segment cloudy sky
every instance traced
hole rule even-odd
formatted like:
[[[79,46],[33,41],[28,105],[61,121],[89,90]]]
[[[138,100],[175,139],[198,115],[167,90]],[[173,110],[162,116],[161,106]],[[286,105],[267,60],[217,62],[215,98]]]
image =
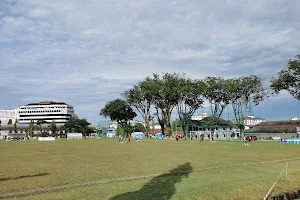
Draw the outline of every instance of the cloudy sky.
[[[116,98],[125,90],[130,88],[138,81],[153,73],[174,72],[185,73],[190,78],[203,78],[207,76],[237,77],[252,74],[261,74],[266,82],[287,64],[287,60],[300,53],[300,0],[199,0],[195,1],[167,0],[59,0],[0,0],[0,109],[16,108],[24,104],[46,100],[63,101],[74,106],[77,114],[95,124],[100,120],[99,111],[107,102]],[[290,95],[284,92],[279,96],[270,98],[254,109],[254,115],[270,120],[283,120],[300,115],[300,103]],[[198,112],[206,111],[206,107]]]

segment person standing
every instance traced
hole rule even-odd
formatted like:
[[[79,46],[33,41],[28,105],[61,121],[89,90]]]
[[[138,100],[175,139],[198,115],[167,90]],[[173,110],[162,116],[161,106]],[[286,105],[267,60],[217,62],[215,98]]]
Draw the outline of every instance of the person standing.
[[[244,135],[243,141],[244,139],[244,146],[249,146],[248,142],[246,137]]]
[[[179,137],[177,133],[176,136],[176,141],[178,142]]]

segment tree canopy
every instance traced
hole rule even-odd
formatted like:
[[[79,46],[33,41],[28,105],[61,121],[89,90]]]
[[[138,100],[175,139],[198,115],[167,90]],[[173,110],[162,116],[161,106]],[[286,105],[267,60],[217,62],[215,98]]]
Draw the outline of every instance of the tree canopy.
[[[85,134],[89,133],[90,128],[89,127],[90,123],[85,119],[80,119],[76,116],[72,116],[61,128],[61,129],[66,131],[67,132],[74,132],[83,133],[83,135],[87,135]]]
[[[120,99],[116,99],[107,103],[103,109],[101,109],[100,114],[101,115],[105,117],[109,117],[112,121],[116,121],[120,124],[127,124],[130,119],[131,121],[134,117],[138,116],[137,115],[130,106],[129,103],[124,100]]]
[[[274,93],[278,94],[281,90],[285,90],[289,92],[293,97],[300,101],[300,54],[296,55],[294,60],[289,60],[286,68],[282,69],[279,73],[278,71],[278,77],[276,78],[273,77],[271,81],[270,80],[271,84],[270,86]]]

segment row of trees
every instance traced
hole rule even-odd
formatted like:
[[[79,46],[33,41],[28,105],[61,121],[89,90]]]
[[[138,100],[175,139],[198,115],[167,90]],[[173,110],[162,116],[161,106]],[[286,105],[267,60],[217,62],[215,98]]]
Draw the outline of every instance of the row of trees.
[[[35,123],[31,120],[27,129],[24,130],[27,138],[28,136],[33,137],[36,133],[42,137],[46,137],[50,135],[50,130],[51,132],[51,136],[56,137],[59,135],[62,136],[62,133],[74,132],[78,132],[83,133],[84,136],[88,135],[92,133],[95,133],[96,131],[94,128],[90,127],[90,123],[85,119],[80,119],[76,116],[72,116],[63,126],[59,127],[57,125],[53,120],[50,124],[43,120],[39,120]],[[14,123],[13,129],[9,131],[11,132],[18,133],[18,129],[16,123]]]
[[[205,100],[209,102],[211,113],[211,125],[213,128],[227,106],[231,105],[234,115],[234,121],[243,133],[244,127],[244,120],[248,111],[268,97],[268,89],[264,88],[262,77],[256,75],[252,75],[235,78],[226,79],[221,77],[207,77],[203,80],[186,78],[184,74],[172,73],[165,73],[161,76],[154,73],[152,77],[148,77],[139,82],[130,89],[122,93],[123,99],[117,99],[107,103],[104,108],[100,111],[100,115],[111,118],[111,120],[116,121],[125,131],[129,126],[129,121],[137,116],[136,111],[142,116],[145,124],[147,133],[149,133],[149,124],[154,114],[157,117],[163,133],[167,130],[171,130],[171,113],[176,110],[183,128],[184,133],[186,134],[191,121],[191,117],[203,104]],[[272,78],[270,87],[274,93],[278,93],[282,90],[286,90],[292,94],[296,99],[300,100],[300,88],[299,78],[300,70],[300,55],[296,55],[296,60],[290,60],[287,67],[278,73],[278,79]]]
[[[153,73],[153,77],[148,77],[134,85],[132,89],[125,91],[122,95],[124,99],[117,99],[108,103],[101,111],[100,114],[106,117],[108,116],[113,120],[117,121],[121,126],[128,125],[129,120],[133,119],[136,115],[132,108],[139,112],[143,119],[146,126],[147,133],[149,133],[149,124],[152,116],[150,111],[154,111],[164,135],[165,129],[172,130],[171,121],[171,115],[174,109],[177,111],[184,133],[187,133],[191,118],[195,111],[201,107],[206,99],[210,104],[211,112],[215,119],[216,123],[226,107],[231,104],[233,108],[236,121],[241,127],[246,109],[253,105],[259,104],[265,97],[265,90],[263,87],[261,77],[254,75],[237,78],[227,79],[220,77],[208,77],[203,80],[194,80],[186,78],[184,74],[173,73],[173,74],[166,73],[161,76]]]

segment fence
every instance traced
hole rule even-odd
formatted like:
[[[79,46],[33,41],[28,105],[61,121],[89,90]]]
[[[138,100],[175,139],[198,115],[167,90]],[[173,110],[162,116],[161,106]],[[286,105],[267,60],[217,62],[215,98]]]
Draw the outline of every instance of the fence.
[[[82,140],[83,134],[81,133],[67,133],[67,140]]]
[[[38,137],[38,141],[55,141],[55,137]]]

